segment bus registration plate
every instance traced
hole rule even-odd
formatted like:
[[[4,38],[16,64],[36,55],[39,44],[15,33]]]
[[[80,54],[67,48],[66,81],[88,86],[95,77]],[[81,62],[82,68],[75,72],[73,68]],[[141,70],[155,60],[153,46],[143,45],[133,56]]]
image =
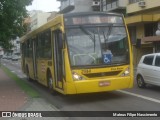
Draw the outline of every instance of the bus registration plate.
[[[110,84],[110,81],[100,81],[99,84],[100,87],[106,86],[110,86],[111,82]]]

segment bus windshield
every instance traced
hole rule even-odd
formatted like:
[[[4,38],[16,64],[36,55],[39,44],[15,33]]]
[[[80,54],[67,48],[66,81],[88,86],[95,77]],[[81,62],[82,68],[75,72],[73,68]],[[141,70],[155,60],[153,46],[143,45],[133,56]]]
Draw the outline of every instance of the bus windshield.
[[[70,60],[71,66],[89,66],[108,65],[115,65],[128,64],[129,62],[129,55],[128,40],[126,31],[124,26],[116,26],[112,24],[108,24],[110,25],[102,26],[97,26],[91,25],[93,26],[82,25],[71,27],[66,28],[66,34],[68,46]]]

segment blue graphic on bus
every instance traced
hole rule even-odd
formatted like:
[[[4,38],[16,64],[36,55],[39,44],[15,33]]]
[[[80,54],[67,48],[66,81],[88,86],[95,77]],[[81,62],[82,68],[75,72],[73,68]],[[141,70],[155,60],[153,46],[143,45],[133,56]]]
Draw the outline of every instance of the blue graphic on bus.
[[[113,54],[103,54],[103,62],[107,64],[111,63],[112,55]]]

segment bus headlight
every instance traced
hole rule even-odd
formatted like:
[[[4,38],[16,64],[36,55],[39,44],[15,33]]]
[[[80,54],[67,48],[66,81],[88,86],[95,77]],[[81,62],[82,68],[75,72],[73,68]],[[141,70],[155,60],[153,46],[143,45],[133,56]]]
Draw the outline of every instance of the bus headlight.
[[[84,80],[84,78],[76,73],[74,72],[72,72],[73,79],[76,80]]]
[[[121,75],[122,76],[129,76],[130,75],[130,71],[129,67],[127,68],[126,69]]]

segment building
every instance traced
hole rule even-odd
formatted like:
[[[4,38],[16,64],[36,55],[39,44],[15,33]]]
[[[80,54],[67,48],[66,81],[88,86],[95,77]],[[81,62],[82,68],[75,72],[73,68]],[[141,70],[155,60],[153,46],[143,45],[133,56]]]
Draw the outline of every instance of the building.
[[[100,4],[101,2],[100,7],[101,11],[112,12],[114,12],[123,13],[125,16],[126,12],[126,7],[128,4],[128,0],[100,0]]]
[[[47,23],[47,19],[51,14],[52,13],[47,13],[42,11],[36,10],[31,11],[29,12],[31,19],[30,29],[33,30],[41,26],[46,23]]]
[[[47,19],[47,21],[49,21],[53,19],[53,18],[57,16],[57,12],[51,12],[51,14]]]
[[[31,30],[30,23],[31,25],[31,17],[29,16],[26,18],[24,18],[23,25],[27,27],[27,32]]]
[[[60,1],[61,5],[60,6],[60,13],[76,12],[87,12],[96,11],[100,11],[100,0],[58,0],[56,1]]]
[[[158,28],[159,23],[160,25],[160,4],[159,0],[128,0],[129,3],[126,8],[126,12],[127,16],[126,19],[126,23],[127,23],[131,39],[133,46],[133,50],[134,56],[137,56],[134,59],[134,65],[137,65],[141,56],[144,54],[156,52],[160,51],[160,36],[157,36],[158,30],[160,27]]]

